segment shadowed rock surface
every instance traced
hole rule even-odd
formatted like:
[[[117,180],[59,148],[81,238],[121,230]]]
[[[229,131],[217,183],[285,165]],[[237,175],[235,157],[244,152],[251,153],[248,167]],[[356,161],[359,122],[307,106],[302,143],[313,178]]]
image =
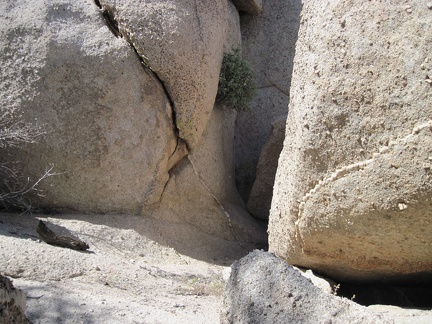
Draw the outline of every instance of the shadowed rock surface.
[[[238,188],[243,198],[247,203],[255,178],[256,168],[262,148],[269,139],[272,129],[272,123],[281,117],[287,115],[288,109],[291,78],[293,66],[293,61],[302,5],[300,0],[276,0],[272,1],[263,1],[263,9],[261,13],[255,16],[246,14],[241,16],[242,42],[243,57],[250,65],[256,75],[257,81],[257,92],[249,110],[239,113],[236,122],[235,144],[236,160],[236,179]],[[271,195],[271,192],[266,192],[265,195]],[[268,171],[275,173],[275,169]]]
[[[224,299],[221,314],[221,323],[315,323],[426,323],[432,319],[431,311],[412,310],[385,306],[363,307],[347,299],[324,292],[289,264],[270,253],[261,251],[254,251],[232,265],[231,275],[225,289]]]

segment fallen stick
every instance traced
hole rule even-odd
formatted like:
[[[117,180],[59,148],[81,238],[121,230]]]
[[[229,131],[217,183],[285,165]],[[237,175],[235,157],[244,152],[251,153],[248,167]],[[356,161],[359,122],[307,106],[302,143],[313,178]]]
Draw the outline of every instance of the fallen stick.
[[[89,245],[83,241],[71,237],[65,236],[60,236],[56,234],[46,226],[44,222],[40,220],[36,230],[41,240],[51,245],[63,247],[72,249],[77,250],[85,250],[89,249]]]

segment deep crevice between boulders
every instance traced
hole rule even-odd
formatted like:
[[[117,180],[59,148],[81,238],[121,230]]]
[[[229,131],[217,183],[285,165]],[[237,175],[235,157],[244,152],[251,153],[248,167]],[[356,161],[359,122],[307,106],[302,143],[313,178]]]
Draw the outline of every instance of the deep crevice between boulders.
[[[356,303],[364,306],[379,305],[388,305],[406,308],[432,309],[432,284],[412,284],[408,285],[396,284],[389,285],[368,283],[357,284],[348,282],[340,282],[333,291],[335,295],[349,299]]]

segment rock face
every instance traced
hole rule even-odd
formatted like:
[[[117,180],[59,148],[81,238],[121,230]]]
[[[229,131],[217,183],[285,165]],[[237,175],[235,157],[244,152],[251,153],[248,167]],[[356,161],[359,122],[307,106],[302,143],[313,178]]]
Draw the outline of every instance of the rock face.
[[[247,205],[249,212],[255,217],[263,219],[268,219],[270,210],[273,190],[273,186],[278,163],[279,156],[282,149],[285,136],[285,132],[286,116],[282,116],[280,119],[275,121],[272,125],[272,133],[269,139],[262,149],[258,163],[257,168],[256,176]]]
[[[24,291],[14,288],[10,280],[6,277],[0,275],[0,323],[9,324],[24,324],[29,323],[25,315],[26,303],[26,297]]]
[[[292,65],[300,18],[301,0],[277,0],[275,1],[263,1],[263,10],[258,16],[242,15],[241,20],[243,58],[249,63],[257,78],[257,93],[249,111],[239,113],[236,122],[235,144],[236,160],[236,179],[239,190],[244,200],[248,201],[251,189],[255,179],[256,168],[262,148],[268,140],[272,131],[272,124],[282,116],[286,116],[288,109],[290,85],[291,81]],[[276,168],[268,172],[276,174]],[[265,194],[271,196],[271,191]]]
[[[1,159],[21,161],[26,168],[25,173],[36,180],[51,163],[58,175],[50,177],[39,186],[45,196],[35,199],[38,206],[51,210],[91,213],[141,214],[167,223],[156,230],[165,234],[167,244],[191,247],[186,251],[199,257],[215,256],[221,259],[226,251],[238,258],[247,248],[266,245],[265,231],[252,220],[236,191],[234,182],[233,141],[235,113],[217,108],[213,109],[223,51],[229,51],[240,46],[239,13],[231,2],[222,1],[210,2],[176,1],[113,2],[107,1],[78,3],[61,0],[47,3],[23,1],[2,3],[0,8],[3,15],[0,32],[3,51],[0,58],[4,67],[1,72],[2,107],[12,107],[22,112],[25,121],[42,125],[47,132],[40,144],[8,151]],[[239,248],[232,252],[233,241]]]
[[[190,152],[189,156],[177,165],[170,173],[170,179],[163,193],[160,203],[156,204],[154,212],[149,215],[165,225],[156,231],[166,233],[166,244],[199,259],[209,259],[209,255],[214,259],[235,258],[254,248],[267,246],[267,238],[265,229],[258,225],[246,211],[241,199],[235,187],[234,176],[234,158],[232,149],[235,116],[235,112],[215,107],[212,113],[210,120],[198,146]],[[232,242],[237,243],[234,249]]]
[[[269,233],[269,249],[292,264],[311,268],[334,277],[357,281],[368,280],[421,280],[423,275],[431,275],[432,253],[431,249],[432,179],[432,100],[430,47],[432,36],[425,28],[432,23],[431,11],[424,3],[400,4],[390,7],[378,1],[362,2],[312,1],[304,4],[301,25],[295,59],[286,138],[279,162],[270,216]]]
[[[310,280],[302,275],[299,270],[294,268],[284,261],[269,253],[258,251],[254,251],[232,265],[231,275],[225,289],[223,304],[221,312],[221,323],[357,323],[426,323],[432,319],[431,311],[412,310],[395,307],[376,306],[372,307],[363,307],[347,299],[323,292],[320,288],[314,286]]]
[[[185,140],[191,149],[198,143],[208,121],[215,101],[223,52],[223,45],[226,39],[228,8],[228,2],[224,0],[181,1],[165,0],[161,1],[121,0],[100,0],[103,10],[109,14],[117,25],[120,32],[133,45],[137,52],[162,81],[166,88],[173,103],[176,115],[176,124],[181,138]]]
[[[78,3],[67,1],[54,1],[46,4],[42,1],[2,2],[3,21],[1,25],[2,61],[2,107],[14,105],[21,110],[26,121],[41,124],[46,132],[41,144],[10,152],[9,160],[21,161],[26,168],[26,173],[36,179],[52,163],[59,174],[41,184],[45,197],[40,202],[41,207],[62,208],[89,212],[109,212],[140,213],[143,206],[158,200],[168,177],[168,169],[176,162],[169,158],[174,155],[177,144],[170,103],[156,77],[142,65],[136,54],[124,40],[114,37],[107,27],[96,5],[91,2]]]

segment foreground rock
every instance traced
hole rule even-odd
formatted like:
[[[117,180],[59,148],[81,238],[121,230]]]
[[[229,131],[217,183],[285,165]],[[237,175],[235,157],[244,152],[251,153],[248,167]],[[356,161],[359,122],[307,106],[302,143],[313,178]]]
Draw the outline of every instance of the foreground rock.
[[[426,323],[432,320],[432,311],[407,310],[396,307],[377,306],[371,307],[363,307],[347,299],[330,294],[313,285],[311,281],[304,276],[297,270],[284,261],[267,252],[255,251],[233,264],[230,278],[226,286],[221,314],[221,323],[355,323]]]
[[[20,324],[29,323],[24,313],[26,308],[26,298],[25,293],[21,290],[14,288],[11,281],[6,277],[0,275],[0,323],[5,324]]]
[[[359,1],[348,4],[332,0],[323,10],[321,1],[312,1],[304,4],[295,60],[286,138],[279,162],[270,216],[269,235],[270,249],[292,264],[311,268],[340,279],[363,281],[427,280],[431,276],[432,212],[432,156],[430,148],[432,144],[432,90],[430,77],[432,66],[430,54],[431,34],[424,31],[424,26],[432,24],[431,13],[425,3],[401,4],[390,7],[378,1],[369,2]]]

